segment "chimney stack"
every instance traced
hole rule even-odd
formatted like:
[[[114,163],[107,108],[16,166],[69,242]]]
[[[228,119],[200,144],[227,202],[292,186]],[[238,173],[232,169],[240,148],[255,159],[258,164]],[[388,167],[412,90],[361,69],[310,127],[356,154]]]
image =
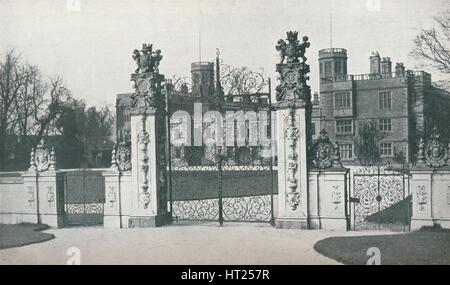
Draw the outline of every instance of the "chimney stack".
[[[378,52],[372,52],[371,56],[370,57],[370,74],[380,74],[380,56]]]
[[[171,93],[174,89],[174,85],[171,79],[166,79],[165,84],[166,89],[168,93]],[[166,96],[168,96],[167,94]]]
[[[395,69],[395,73],[396,77],[404,77],[405,75],[405,68],[403,63],[396,63]]]
[[[313,99],[313,105],[319,105],[319,97],[318,92],[314,92]]]
[[[384,57],[381,62],[381,72],[384,76],[382,77],[390,77],[392,73],[392,63],[389,57]]]

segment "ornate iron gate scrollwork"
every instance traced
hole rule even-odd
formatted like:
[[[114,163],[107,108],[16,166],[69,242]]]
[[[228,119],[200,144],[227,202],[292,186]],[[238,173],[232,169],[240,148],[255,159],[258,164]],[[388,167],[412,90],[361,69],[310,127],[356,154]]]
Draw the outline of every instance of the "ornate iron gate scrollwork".
[[[353,177],[353,191],[351,200],[354,204],[353,226],[355,230],[363,230],[384,229],[405,231],[408,229],[410,218],[410,199],[408,195],[408,183],[409,175],[402,172],[393,170],[389,164],[387,165],[382,165],[366,166],[354,172]]]
[[[179,140],[183,135],[183,120],[175,119],[169,122],[169,134],[172,127],[174,136],[169,135],[169,154],[170,160],[168,168],[170,172],[169,181],[171,186],[169,194],[170,206],[175,223],[183,220],[192,221],[217,221],[221,224],[228,221],[241,222],[273,222],[273,198],[276,180],[276,174],[273,170],[272,157],[265,157],[262,153],[268,150],[261,146],[239,146],[236,142],[234,146],[176,146],[171,141]],[[239,102],[220,102],[219,106],[208,104],[208,110],[224,113],[228,105],[234,110],[270,111],[270,94],[257,94],[255,95],[247,95]],[[180,130],[175,131],[179,126]]]
[[[172,213],[175,221],[185,220],[198,221],[220,221],[220,212],[222,212],[222,221],[249,222],[271,222],[273,218],[273,197],[272,180],[276,178],[271,165],[259,165],[255,166],[249,165],[224,165],[215,166],[172,166],[171,170],[172,190]]]
[[[102,172],[94,171],[84,170],[72,171],[64,172],[64,223],[66,226],[81,225],[95,225],[102,224],[103,220],[105,197]]]

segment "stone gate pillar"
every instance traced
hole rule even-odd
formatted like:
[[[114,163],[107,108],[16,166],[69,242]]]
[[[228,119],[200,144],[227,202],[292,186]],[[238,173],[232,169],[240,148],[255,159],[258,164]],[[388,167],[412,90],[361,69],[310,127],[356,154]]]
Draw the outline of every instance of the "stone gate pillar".
[[[152,51],[152,45],[144,44],[141,51],[135,50],[133,57],[139,66],[135,73],[131,75],[131,79],[135,84],[135,93],[132,98],[131,121],[131,160],[132,166],[131,208],[129,222],[129,227],[156,227],[170,222],[171,215],[167,210],[167,179],[166,145],[167,141],[166,131],[168,123],[164,96],[161,92],[164,76],[158,70],[159,62],[162,58],[160,50]]]
[[[63,227],[64,223],[64,189],[62,173],[58,173],[56,166],[56,156],[54,148],[47,145],[43,138],[38,145],[31,150],[30,157],[30,166],[27,172],[23,173],[24,182],[24,186],[27,193],[28,201],[33,208],[36,214],[36,218],[27,222],[35,222],[41,224],[46,224],[51,227]]]
[[[410,181],[412,205],[411,230],[417,230],[425,226],[431,226],[438,225],[444,228],[450,228],[450,171],[449,160],[450,144],[446,145],[438,133],[435,127],[429,138],[425,140],[422,138],[419,142],[416,166],[411,170],[411,181]]]
[[[349,175],[349,169],[343,167],[340,160],[339,145],[332,143],[328,136],[326,131],[322,129],[319,136],[313,145],[310,154],[312,162],[312,166],[309,175],[308,193],[309,225],[310,229],[340,230],[344,231],[350,229],[350,220],[347,201],[348,201],[347,175]]]
[[[298,32],[287,32],[287,41],[279,40],[276,49],[280,52],[281,62],[275,66],[279,76],[280,83],[276,88],[277,129],[278,169],[278,186],[279,190],[278,213],[274,223],[277,228],[308,228],[308,169],[307,146],[310,142],[310,134],[311,92],[307,82],[310,69],[306,62],[305,51],[309,44],[307,36],[303,37],[302,44],[297,40]]]

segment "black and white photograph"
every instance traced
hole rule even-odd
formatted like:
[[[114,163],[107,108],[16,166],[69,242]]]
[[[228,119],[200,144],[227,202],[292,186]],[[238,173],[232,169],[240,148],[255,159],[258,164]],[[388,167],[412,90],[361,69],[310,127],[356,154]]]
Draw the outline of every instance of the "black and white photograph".
[[[450,2],[446,0],[220,0],[0,0],[0,265],[164,265],[185,267],[169,276],[177,280],[203,281],[207,283],[237,280],[275,280],[271,265],[450,265]],[[198,266],[234,266],[232,270],[203,270]]]

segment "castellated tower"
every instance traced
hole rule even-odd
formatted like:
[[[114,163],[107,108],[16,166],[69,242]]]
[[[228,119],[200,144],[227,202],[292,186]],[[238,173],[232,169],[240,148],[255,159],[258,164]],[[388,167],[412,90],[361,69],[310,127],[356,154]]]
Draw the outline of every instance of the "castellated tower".
[[[347,76],[347,50],[342,48],[329,48],[327,49],[323,49],[319,51],[320,78],[326,78],[343,76]]]

